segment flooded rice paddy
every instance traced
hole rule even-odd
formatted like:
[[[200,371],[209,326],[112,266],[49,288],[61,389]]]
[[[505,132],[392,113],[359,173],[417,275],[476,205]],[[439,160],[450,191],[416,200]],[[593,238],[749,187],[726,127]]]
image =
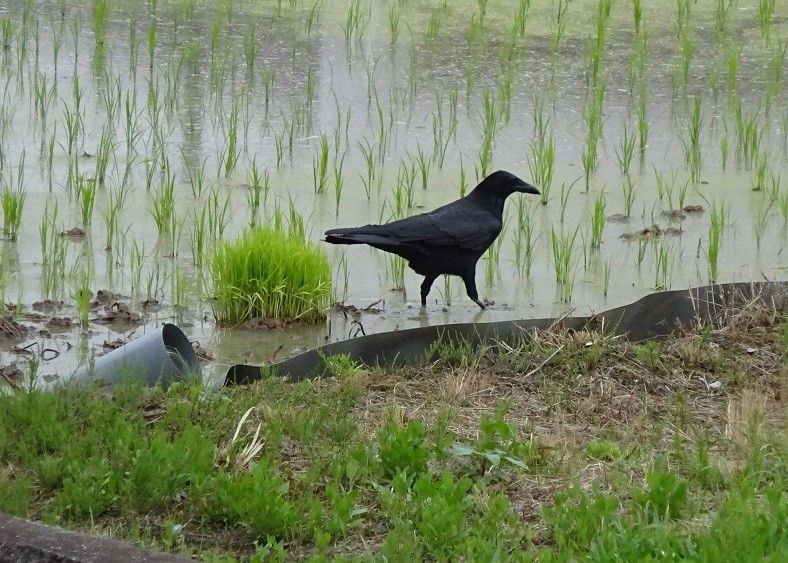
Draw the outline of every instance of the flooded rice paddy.
[[[0,241],[0,291],[9,313],[0,320],[0,368],[5,378],[64,378],[88,359],[165,322],[175,322],[200,346],[207,378],[215,380],[234,362],[268,362],[332,340],[429,324],[586,314],[630,302],[655,290],[684,288],[716,281],[785,280],[788,209],[786,162],[788,111],[783,90],[788,15],[784,3],[764,1],[622,1],[328,2],[301,0],[270,2],[109,2],[11,1],[0,6],[0,159],[3,229]],[[419,277],[385,253],[365,247],[334,247],[319,242],[326,228],[383,222],[425,211],[458,198],[486,174],[502,167],[540,187],[545,199],[517,194],[507,202],[504,231],[476,269],[480,295],[493,303],[483,312],[466,297],[460,279],[437,280],[425,311],[419,307]],[[278,221],[303,228],[307,239],[323,246],[332,263],[335,302],[325,323],[282,325],[263,318],[246,327],[217,328],[211,311],[210,252],[217,240],[233,240],[252,223],[263,225]]]

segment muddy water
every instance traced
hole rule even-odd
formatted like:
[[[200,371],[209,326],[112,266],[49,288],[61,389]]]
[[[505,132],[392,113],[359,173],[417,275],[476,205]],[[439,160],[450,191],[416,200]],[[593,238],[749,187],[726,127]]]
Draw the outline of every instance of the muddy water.
[[[616,160],[624,130],[636,132],[635,103],[628,79],[634,40],[629,3],[616,3],[603,60],[607,79],[599,164],[586,193],[580,159],[585,138],[586,60],[595,2],[571,2],[559,55],[550,55],[555,10],[546,3],[531,8],[524,38],[516,42],[508,120],[501,113],[502,52],[514,9],[506,2],[490,2],[478,42],[468,40],[478,4],[427,2],[403,7],[399,40],[391,47],[387,8],[374,6],[363,37],[346,42],[343,33],[348,7],[342,1],[323,7],[307,33],[309,3],[284,4],[278,17],[274,2],[225,14],[219,9],[179,2],[161,3],[152,15],[146,2],[111,11],[104,56],[97,58],[89,5],[68,11],[61,23],[58,3],[36,2],[24,33],[22,4],[0,7],[0,16],[11,18],[17,31],[3,59],[4,111],[11,123],[3,138],[3,182],[16,181],[23,152],[22,176],[27,195],[20,238],[2,243],[5,300],[31,312],[34,303],[48,297],[65,302],[59,310],[19,320],[35,331],[0,343],[0,366],[15,363],[24,371],[31,352],[53,350],[39,357],[38,375],[63,377],[113,341],[131,338],[164,322],[174,322],[211,354],[205,375],[215,381],[228,364],[281,359],[300,350],[358,334],[442,323],[553,316],[570,311],[584,314],[630,302],[662,285],[672,289],[708,283],[708,234],[712,205],[723,207],[729,214],[722,237],[718,281],[785,279],[786,221],[766,192],[751,190],[753,171],[738,168],[723,52],[730,42],[714,32],[712,2],[697,3],[691,21],[695,46],[686,87],[673,88],[673,77],[679,61],[674,7],[666,11],[661,2],[645,2],[644,24],[650,35],[645,84],[649,134],[644,160],[635,155],[631,174],[636,196],[629,219],[615,220],[624,211],[623,178]],[[394,193],[402,166],[415,167],[419,149],[432,161],[426,191],[416,170],[413,207],[404,214],[418,213],[458,198],[461,167],[473,187],[483,138],[482,115],[485,94],[496,100],[498,118],[490,170],[506,168],[529,180],[528,151],[534,135],[534,96],[541,100],[555,136],[555,174],[548,204],[517,194],[510,199],[499,259],[490,269],[482,259],[476,271],[481,295],[495,303],[482,313],[465,295],[460,280],[436,281],[426,311],[418,306],[419,277],[406,269],[404,288],[396,288],[384,253],[363,247],[325,247],[334,267],[337,299],[362,311],[332,310],[325,325],[252,330],[217,328],[212,322],[209,281],[192,259],[192,228],[212,189],[230,202],[224,239],[234,239],[249,223],[248,174],[252,160],[270,172],[270,191],[260,219],[292,204],[306,221],[308,238],[318,244],[324,229],[393,219]],[[752,3],[740,2],[727,24],[741,46],[736,92],[746,113],[758,111],[762,147],[785,198],[786,159],[785,128],[788,121],[784,93],[770,76],[770,55],[786,27],[786,13],[775,13],[770,45],[762,38]],[[121,93],[106,185],[98,194],[91,226],[83,238],[68,237],[66,279],[57,295],[44,295],[39,229],[46,205],[58,204],[58,232],[80,225],[77,201],[66,192],[70,166],[92,175],[102,129],[108,126],[106,91]],[[87,270],[92,274],[91,290],[107,289],[143,319],[136,323],[99,324],[107,309],[95,307],[87,332],[76,328],[57,331],[45,324],[52,315],[76,318],[74,273]],[[684,203],[703,209],[680,218],[664,215],[670,208],[667,196],[659,197],[654,171],[676,179],[676,191],[689,180],[683,145],[695,94],[702,98],[702,182],[689,185]],[[156,152],[164,152],[176,180],[177,242],[159,237],[150,210],[163,173]],[[322,132],[329,138],[332,159],[344,153],[344,188],[337,214],[331,176],[325,193],[315,194],[311,169]],[[567,303],[554,279],[551,231],[576,234],[571,298]],[[102,215],[128,169],[129,194],[119,221],[126,240],[108,253]],[[361,179],[366,169],[359,142],[377,146],[381,115],[389,143],[377,172],[383,179],[368,199]],[[535,243],[529,276],[516,263],[518,197],[530,212]],[[64,106],[74,110],[73,83],[77,75],[82,93],[82,128],[74,159],[66,153]],[[221,155],[228,146],[228,118],[235,103],[239,109],[240,162],[227,179],[220,170]],[[32,85],[36,70],[58,88],[44,125],[37,117]],[[599,194],[604,194],[608,219],[599,251],[589,251],[591,209]],[[434,122],[440,110],[447,147],[442,168],[434,157]],[[126,150],[125,99],[136,100],[133,150]],[[639,264],[637,239],[621,237],[658,225],[663,234],[649,240]],[[206,163],[203,195],[194,196],[188,180],[188,168]],[[305,116],[277,167],[277,138],[287,144],[291,122],[300,114]],[[155,130],[152,125],[149,83],[156,85],[162,110]],[[136,73],[130,72],[130,21],[135,21],[138,49]],[[145,250],[139,285],[132,273],[132,246]],[[457,92],[457,132],[449,138],[450,92]],[[247,72],[244,42],[249,35],[257,46],[251,76]],[[176,271],[188,286],[182,307],[174,307]],[[157,40],[152,66],[147,56],[149,23],[157,22]],[[658,248],[667,253],[667,275],[657,276]],[[726,169],[722,169],[721,140],[727,136],[731,147]],[[45,147],[55,131],[51,180]],[[267,69],[275,73],[266,105],[264,79]],[[146,189],[146,163],[155,162],[152,188]],[[578,180],[562,206],[560,186]],[[142,308],[143,300],[158,300],[159,309]],[[435,37],[427,33],[431,21],[441,22]],[[61,42],[56,73],[53,45]],[[34,22],[38,22],[39,43],[36,58]],[[216,30],[216,47],[211,55],[212,27]],[[252,36],[247,25],[258,22]]]

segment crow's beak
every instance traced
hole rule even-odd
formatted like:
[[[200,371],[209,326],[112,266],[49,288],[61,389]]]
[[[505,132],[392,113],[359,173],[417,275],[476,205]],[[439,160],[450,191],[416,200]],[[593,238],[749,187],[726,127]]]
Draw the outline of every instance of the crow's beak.
[[[517,185],[515,189],[517,192],[538,195],[540,195],[540,191],[532,185],[526,182],[522,182]]]

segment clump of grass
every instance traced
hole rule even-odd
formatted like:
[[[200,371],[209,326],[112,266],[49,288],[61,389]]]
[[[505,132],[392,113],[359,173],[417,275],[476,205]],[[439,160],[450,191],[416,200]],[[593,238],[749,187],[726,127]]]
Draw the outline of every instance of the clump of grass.
[[[287,234],[283,230],[258,228],[246,231],[237,241],[220,243],[214,252],[211,262],[214,298],[212,303],[215,317],[220,324],[233,325],[258,317],[285,320],[296,319],[307,322],[315,322],[324,318],[331,298],[331,271],[327,258],[323,252],[300,237]]]

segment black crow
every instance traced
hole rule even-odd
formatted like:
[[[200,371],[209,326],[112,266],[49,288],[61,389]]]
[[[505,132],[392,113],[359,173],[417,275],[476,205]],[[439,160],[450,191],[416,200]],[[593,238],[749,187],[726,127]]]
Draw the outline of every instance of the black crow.
[[[382,225],[367,225],[363,227],[332,229],[325,232],[325,241],[334,244],[365,244],[397,255],[407,260],[410,268],[425,277],[421,287],[421,304],[426,307],[426,298],[435,279],[443,274],[460,276],[465,284],[467,295],[484,310],[484,305],[479,299],[475,281],[475,269],[478,260],[498,236],[502,228],[502,217],[505,200],[514,192],[536,194],[540,193],[535,187],[506,171],[496,171],[488,176],[465,197],[427,213],[417,215]]]

